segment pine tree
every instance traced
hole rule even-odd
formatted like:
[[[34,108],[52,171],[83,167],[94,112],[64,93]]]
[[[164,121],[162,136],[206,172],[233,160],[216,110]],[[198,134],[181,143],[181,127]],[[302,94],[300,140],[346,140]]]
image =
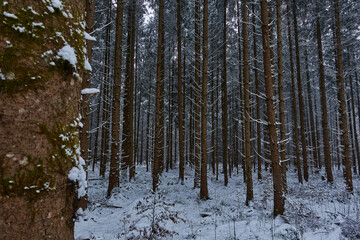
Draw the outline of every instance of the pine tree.
[[[280,124],[280,148],[281,168],[282,180],[284,192],[288,191],[287,190],[286,175],[287,168],[286,163],[286,145],[285,114],[284,99],[283,78],[283,74],[282,51],[282,37],[281,30],[282,32],[281,25],[281,0],[276,0],[276,13],[277,21],[276,19],[277,29],[277,54],[278,60],[277,58],[278,70],[278,86],[279,102]]]
[[[280,215],[284,213],[284,201],[282,181],[280,164],[279,163],[279,155],[277,139],[276,126],[276,115],[274,107],[274,103],[273,94],[274,93],[272,80],[270,51],[269,28],[267,0],[261,0],[261,10],[262,32],[262,39],[264,52],[263,57],[264,66],[265,82],[266,97],[267,115],[268,121],[267,125],[269,129],[269,135],[272,166],[273,181],[274,193],[274,216]]]
[[[302,86],[300,60],[300,53],[298,35],[299,37],[298,31],[297,14],[296,10],[297,8],[296,4],[296,0],[293,0],[292,3],[293,20],[294,28],[295,42],[296,64],[297,75],[298,97],[299,105],[300,127],[302,151],[303,163],[304,178],[306,182],[309,180],[308,166],[307,155],[305,129],[304,110],[303,95]],[[297,144],[297,142],[294,143]]]
[[[185,155],[184,150],[184,139],[183,118],[183,104],[182,106],[183,101],[182,97],[183,93],[182,86],[182,54],[181,33],[181,7],[180,0],[177,0],[177,39],[178,61],[178,105],[179,127],[179,180],[183,185],[184,183],[184,165],[185,161],[184,156]]]
[[[316,7],[316,23],[317,43],[319,67],[319,71],[320,77],[319,85],[321,97],[321,102],[322,124],[323,138],[325,167],[328,182],[333,182],[333,177],[331,165],[330,142],[329,138],[328,119],[327,101],[326,92],[325,82],[324,61],[323,56],[322,39],[320,21],[319,10],[319,6],[317,2]]]
[[[204,0],[203,5],[203,50],[202,81],[202,98],[201,121],[201,170],[200,199],[209,199],[208,193],[207,182],[207,95],[208,61],[208,1]]]
[[[226,46],[227,42],[226,37],[227,37],[226,16],[227,0],[224,0],[223,13],[223,53],[222,86],[222,93],[221,97],[222,109],[222,130],[223,158],[224,184],[226,187],[228,184],[228,173],[227,169],[228,153],[228,125],[227,120],[228,122],[227,103],[227,64],[226,53],[227,49]]]
[[[243,36],[243,55],[244,69],[243,73],[244,83],[244,98],[245,132],[245,151],[246,173],[246,179],[247,187],[246,202],[247,206],[253,199],[253,186],[252,177],[251,154],[251,143],[250,120],[250,79],[249,58],[248,35],[248,11],[247,0],[244,0],[243,3],[242,16],[243,26],[242,30]]]
[[[116,17],[116,34],[115,39],[114,74],[113,101],[112,126],[112,131],[111,136],[112,140],[110,169],[108,190],[107,191],[107,196],[109,197],[114,187],[119,187],[119,175],[120,153],[120,98],[121,92],[122,54],[122,45],[123,23],[123,0],[117,0]]]
[[[201,132],[200,125],[200,90],[201,92],[200,84],[201,86],[200,77],[200,25],[200,0],[195,0],[195,78],[195,82],[193,90],[195,95],[194,110],[195,108],[194,115],[194,125],[195,159],[195,167],[194,184],[194,188],[199,188],[200,174],[201,149],[201,141],[200,130]]]
[[[160,165],[164,160],[164,71],[165,65],[164,60],[164,0],[159,0],[158,21],[158,37],[157,56],[156,89],[155,117],[155,135],[153,167],[152,175],[153,179],[153,191],[156,191],[159,183]]]
[[[352,173],[351,169],[352,161],[350,151],[350,145],[349,136],[347,115],[345,93],[345,87],[343,74],[342,55],[341,35],[340,28],[340,17],[339,2],[338,0],[334,0],[335,10],[335,22],[336,27],[335,31],[336,37],[336,58],[337,84],[338,92],[339,110],[340,118],[341,140],[341,145],[343,146],[342,150],[343,156],[343,161],[344,169],[343,167],[345,182],[346,180],[347,189],[349,192],[353,192]]]

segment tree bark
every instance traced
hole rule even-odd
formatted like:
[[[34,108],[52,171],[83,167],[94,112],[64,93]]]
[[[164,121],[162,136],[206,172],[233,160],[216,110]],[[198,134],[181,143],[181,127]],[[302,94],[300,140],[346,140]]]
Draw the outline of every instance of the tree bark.
[[[243,1],[242,17],[243,27],[242,25],[243,41],[243,55],[244,69],[243,73],[244,83],[244,98],[245,132],[245,151],[246,173],[247,176],[246,181],[247,188],[246,199],[246,204],[253,200],[253,187],[252,176],[251,153],[251,141],[250,118],[250,77],[249,58],[248,35],[248,19],[247,0]]]
[[[110,47],[111,33],[110,35],[111,27],[111,3],[112,2],[108,1],[108,5],[106,21],[107,22],[105,42],[104,70],[103,83],[103,88],[102,111],[102,117],[101,147],[100,170],[100,176],[105,177],[106,168],[107,164],[108,157],[109,143],[109,119],[108,121],[110,109],[109,103],[110,79]]]
[[[268,20],[267,7],[267,0],[261,0],[261,9],[262,31],[262,39],[264,52],[263,56],[264,66],[265,82],[266,98],[267,114],[268,120],[269,136],[271,155],[273,179],[274,197],[274,217],[280,214],[280,215],[284,213],[284,202],[282,182],[281,175],[281,170],[279,162],[279,155],[277,139],[276,126],[276,115],[274,105],[273,92],[273,86],[271,68],[270,46],[269,33],[269,24]]]
[[[27,32],[21,33],[14,31],[11,24],[0,21],[0,56],[0,64],[2,73],[5,79],[0,82],[0,186],[0,239],[74,239],[74,222],[73,217],[76,210],[74,202],[80,197],[85,196],[80,192],[76,193],[76,187],[86,188],[86,181],[70,180],[68,175],[73,168],[77,168],[83,177],[85,173],[85,164],[80,155],[79,129],[81,125],[80,120],[80,112],[81,76],[83,76],[83,66],[86,55],[83,34],[84,30],[83,24],[85,9],[85,1],[77,1],[63,0],[63,12],[68,12],[74,16],[70,22],[63,14],[51,13],[47,7],[51,6],[49,2],[25,1],[9,1],[6,6],[6,10],[17,16],[13,21],[19,23],[30,20],[26,9],[31,8],[36,12],[48,14],[46,19],[42,16],[38,16],[46,31],[38,31],[33,35]],[[71,63],[65,58],[55,59],[65,46],[71,47],[76,53],[77,63]],[[43,53],[50,50],[55,52],[48,57],[54,59],[55,65],[51,65],[42,57]],[[6,46],[5,39],[11,39],[11,47]],[[29,81],[30,76],[40,76]],[[37,15],[31,15],[30,26],[33,18]],[[60,31],[63,42],[58,35]],[[74,35],[70,36],[71,29]]]
[[[295,144],[296,167],[297,166],[298,179],[299,183],[303,183],[300,156],[300,152],[298,142],[298,123],[297,118],[298,120],[297,113],[296,90],[294,72],[293,51],[291,35],[291,28],[290,24],[289,15],[287,18],[288,32],[289,52],[290,64],[291,78],[292,98],[293,128],[293,135],[294,139],[293,144],[294,146]]]
[[[113,99],[112,127],[111,139],[112,137],[111,156],[110,166],[109,183],[107,192],[107,196],[110,197],[111,193],[114,188],[119,186],[119,182],[120,144],[120,98],[121,92],[122,54],[122,45],[123,23],[123,0],[117,0],[116,19],[115,49],[114,64],[114,76]]]
[[[297,75],[298,95],[299,107],[300,123],[301,143],[302,147],[303,167],[304,175],[304,179],[306,182],[309,180],[308,165],[307,156],[305,128],[304,111],[303,97],[302,84],[301,77],[300,56],[299,44],[298,35],[298,30],[297,17],[296,8],[297,8],[296,4],[296,0],[292,0],[293,6],[293,19],[294,29],[295,39],[296,65]],[[297,142],[294,143],[297,144]]]
[[[201,121],[201,175],[200,194],[200,198],[205,200],[209,198],[208,194],[207,179],[207,94],[208,62],[208,1],[204,0],[203,5],[203,46],[202,83],[202,98]]]
[[[281,30],[282,32],[281,25],[281,0],[276,0],[276,10],[277,22],[276,20],[277,28],[277,40],[278,74],[278,86],[279,102],[280,124],[280,148],[281,170],[283,188],[284,192],[287,192],[287,185],[286,174],[287,170],[286,149],[286,134],[285,111],[284,101],[283,80],[283,74],[282,51],[282,35]]]
[[[81,111],[83,127],[80,130],[80,140],[81,156],[87,164],[89,160],[88,158],[89,146],[89,114],[90,110],[89,103],[89,95],[81,95]],[[90,34],[93,30],[94,21],[95,5],[95,0],[86,0],[86,12],[85,16],[86,26],[85,31]],[[91,78],[90,72],[85,71],[83,75],[83,79],[81,89],[91,88],[90,76]],[[92,46],[93,40],[86,40],[87,58],[90,65],[92,61]],[[87,195],[80,199],[79,203],[79,207],[83,209],[87,209]]]
[[[123,154],[122,161],[126,162],[128,166],[129,170],[129,182],[135,177],[134,152],[134,61],[135,33],[135,12],[136,0],[132,0],[129,4],[128,13],[128,20],[127,51],[125,83],[124,100],[124,116],[123,139]],[[127,169],[122,168],[122,171],[127,171]]]
[[[327,181],[331,183],[333,182],[333,177],[331,165],[332,159],[331,161],[330,144],[329,135],[327,109],[327,105],[326,88],[325,81],[324,62],[323,58],[322,39],[321,28],[320,24],[319,7],[317,2],[316,9],[316,20],[317,38],[318,56],[319,62],[319,66],[320,82],[319,82],[321,102],[322,123],[324,151],[324,156],[325,168],[327,176]]]
[[[158,24],[158,36],[157,59],[157,64],[156,87],[156,93],[155,116],[155,129],[154,158],[154,162],[152,174],[153,180],[153,191],[156,191],[159,181],[160,166],[160,162],[164,162],[164,70],[165,66],[164,61],[164,0],[159,0],[159,8],[158,13],[159,17]]]
[[[255,6],[253,3],[252,7],[253,17],[252,15],[253,33],[253,38],[254,66],[255,79],[256,97],[256,115],[258,120],[256,125],[257,125],[256,129],[257,129],[257,172],[258,181],[262,179],[261,166],[262,165],[261,154],[262,151],[261,146],[261,128],[260,117],[261,119],[260,112],[260,90],[258,73],[258,69],[257,56],[258,58],[257,51],[257,41],[256,37],[255,12]]]
[[[200,79],[200,29],[199,25],[200,21],[200,4],[199,0],[195,0],[195,85],[194,89],[195,97],[195,114],[194,121],[195,129],[194,133],[195,133],[194,139],[195,143],[195,167],[194,184],[194,188],[198,188],[200,179],[200,169],[201,151],[200,130],[201,132],[200,125],[200,90],[201,92],[200,85],[201,84]]]
[[[351,168],[352,162],[350,151],[350,145],[348,127],[347,115],[345,93],[345,87],[343,74],[342,55],[341,37],[340,28],[340,15],[339,4],[338,0],[334,0],[335,7],[335,11],[336,31],[335,29],[336,37],[336,54],[337,62],[336,60],[337,80],[338,95],[339,107],[340,118],[341,140],[341,145],[343,146],[342,151],[343,155],[344,175],[348,191],[351,192],[353,191],[352,174]]]
[[[312,147],[313,165],[316,169],[315,172],[319,174],[319,171],[318,166],[319,166],[318,162],[319,160],[317,154],[317,150],[316,133],[316,129],[314,119],[313,103],[312,99],[311,82],[309,69],[308,52],[306,47],[305,50],[305,55],[306,75],[307,88],[308,96],[309,114],[310,122],[311,142],[312,142],[311,147]]]
[[[184,183],[184,161],[185,163],[184,156],[184,139],[183,118],[183,104],[182,106],[183,101],[182,96],[183,92],[182,87],[182,62],[181,35],[181,7],[180,0],[177,0],[177,39],[178,61],[178,105],[179,127],[179,180],[183,185]]]
[[[222,105],[222,133],[223,155],[223,161],[224,181],[224,185],[227,186],[228,184],[227,159],[228,161],[228,145],[227,141],[228,135],[228,126],[227,119],[228,121],[227,110],[227,63],[226,56],[227,42],[226,38],[227,34],[226,20],[226,16],[227,0],[224,0],[223,17],[223,60],[222,81],[222,93],[221,97]]]

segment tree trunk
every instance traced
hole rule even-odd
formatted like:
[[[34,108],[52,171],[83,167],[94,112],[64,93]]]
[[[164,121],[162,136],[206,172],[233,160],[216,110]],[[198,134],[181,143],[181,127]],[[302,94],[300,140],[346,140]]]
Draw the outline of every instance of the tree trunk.
[[[182,87],[182,62],[181,35],[181,9],[180,0],[177,0],[177,39],[178,61],[178,106],[179,128],[179,180],[183,185],[184,183],[184,161],[185,163],[184,156],[184,139],[183,118],[183,107],[182,102],[183,104],[182,96],[183,92]]]
[[[287,186],[286,173],[287,169],[286,158],[286,134],[285,111],[284,101],[283,80],[283,71],[282,54],[282,50],[281,17],[281,0],[276,0],[277,32],[277,40],[278,74],[278,86],[279,102],[280,124],[280,149],[281,167],[281,171],[283,188],[284,192],[287,192]]]
[[[256,27],[255,23],[256,25],[255,18],[256,18],[255,13],[255,6],[253,3],[252,7],[252,11],[254,14],[252,15],[253,33],[253,44],[254,50],[253,48],[254,56],[254,66],[255,78],[256,98],[256,115],[258,122],[257,120],[256,126],[257,124],[256,130],[257,128],[257,171],[258,180],[262,180],[261,165],[261,128],[260,117],[261,119],[260,112],[260,99],[259,95],[260,95],[258,71],[258,67],[257,56],[258,58],[257,52]]]
[[[53,13],[48,10],[50,3],[39,3],[35,1],[9,1],[6,6],[6,10],[18,16],[10,21],[20,24],[28,20],[26,8],[30,7],[40,13],[47,13],[51,22],[41,16],[42,22],[46,31],[37,31],[36,35],[21,33],[26,37],[20,37],[19,32],[14,30],[11,24],[1,21],[0,65],[2,73],[5,79],[0,82],[0,190],[0,229],[1,239],[59,239],[74,239],[74,225],[73,216],[76,210],[76,198],[84,197],[86,185],[85,161],[80,156],[79,128],[81,127],[79,110],[80,104],[81,77],[83,73],[83,66],[86,55],[83,34],[85,30],[82,26],[85,10],[85,1],[73,1],[62,0],[63,11],[71,14],[75,17],[70,21],[61,14]],[[67,53],[65,49],[76,52],[76,63],[72,62],[64,57],[55,60],[57,53]],[[53,66],[42,57],[43,53],[50,50],[55,52],[48,57],[57,63]],[[80,174],[82,179],[74,178],[69,179],[69,174],[75,170]],[[11,39],[11,47],[6,46],[5,39]],[[40,76],[30,80],[29,76]],[[70,36],[70,29],[75,34]],[[58,36],[59,31],[64,41]]]
[[[87,164],[85,165],[88,166],[89,138],[89,114],[90,110],[89,103],[89,95],[81,95],[81,113],[83,126],[80,130],[80,142],[81,156]],[[85,32],[90,33],[93,31],[94,20],[95,4],[95,0],[91,1],[90,0],[86,0],[86,12],[85,16],[86,26]],[[81,88],[83,89],[90,88],[91,86],[90,78],[91,76],[89,72],[85,71],[83,75],[83,79]],[[91,64],[92,56],[92,46],[93,40],[86,40],[87,57],[89,64]],[[80,199],[79,206],[83,209],[87,209],[87,195]]]
[[[108,157],[109,141],[108,132],[109,134],[109,126],[108,128],[109,122],[108,120],[109,116],[109,111],[110,111],[108,102],[110,87],[109,88],[110,82],[110,47],[111,33],[110,35],[111,27],[111,3],[112,2],[108,1],[107,17],[106,22],[107,22],[105,42],[104,71],[103,82],[102,117],[102,125],[101,147],[100,170],[100,176],[105,177],[105,174]]]
[[[351,104],[352,120],[353,130],[354,145],[353,152],[354,150],[356,154],[357,155],[353,154],[354,158],[353,161],[353,165],[356,166],[356,159],[357,159],[359,163],[360,159],[360,153],[357,128],[356,124],[355,105],[353,83],[353,78],[352,74],[350,74],[349,79],[350,84]],[[360,172],[359,167],[360,169],[360,165],[358,165],[358,171]],[[349,55],[349,63],[351,62],[350,57]],[[355,175],[357,173],[356,169],[355,171]]]
[[[267,8],[267,0],[261,0],[261,9],[262,31],[262,39],[264,52],[263,56],[264,66],[265,81],[266,99],[267,112],[269,133],[269,139],[270,145],[272,166],[274,195],[274,216],[280,215],[284,213],[284,202],[281,172],[281,169],[279,163],[279,155],[277,139],[276,126],[276,115],[274,106],[273,91],[272,75],[271,70],[270,47],[268,19]]]
[[[352,173],[351,169],[352,161],[350,151],[350,145],[348,127],[347,115],[345,97],[345,87],[343,74],[342,57],[341,35],[340,30],[340,15],[339,4],[338,0],[334,0],[335,7],[336,33],[336,54],[337,62],[336,66],[337,74],[338,99],[339,103],[340,123],[341,135],[341,145],[343,146],[342,150],[343,154],[344,174],[348,192],[353,192]]]
[[[298,120],[297,113],[296,92],[296,90],[294,72],[293,52],[292,48],[291,29],[289,17],[288,15],[287,19],[288,31],[289,51],[290,65],[291,77],[292,97],[292,103],[293,123],[293,132],[294,132],[293,136],[294,138],[293,145],[295,145],[296,167],[297,165],[298,179],[299,183],[303,183],[302,175],[300,157],[300,153],[298,141],[298,125],[297,118]]]
[[[247,176],[246,181],[247,190],[246,197],[246,204],[253,200],[253,186],[252,177],[251,154],[251,142],[250,119],[250,79],[249,58],[248,35],[248,17],[247,0],[244,0],[242,8],[242,20],[243,24],[242,28],[243,38],[243,55],[244,69],[243,73],[244,83],[244,98],[245,132],[245,151],[246,173]]]
[[[200,195],[200,199],[205,199],[205,200],[209,198],[208,194],[207,179],[207,81],[208,75],[207,71],[208,67],[208,1],[204,0],[203,5],[203,48],[202,81],[202,99],[201,122],[201,174]]]
[[[326,87],[325,82],[324,61],[323,59],[322,40],[320,22],[319,9],[318,2],[316,8],[316,12],[317,18],[316,16],[317,39],[318,54],[319,64],[319,68],[320,80],[319,84],[321,101],[322,125],[323,134],[324,154],[325,169],[327,176],[327,181],[331,183],[333,182],[333,177],[331,165],[332,159],[331,161],[330,145],[327,112],[328,114],[327,106]]]
[[[114,188],[119,186],[119,177],[120,137],[120,105],[121,85],[122,47],[123,21],[123,0],[117,0],[116,19],[116,30],[115,39],[114,74],[113,101],[112,126],[111,139],[112,137],[111,156],[110,169],[108,190],[107,191],[107,196],[110,198],[111,192]]]
[[[228,155],[228,145],[227,141],[228,135],[227,110],[227,68],[226,51],[227,47],[226,46],[227,43],[226,38],[227,34],[226,20],[226,16],[227,0],[224,0],[223,17],[223,61],[222,82],[222,99],[221,97],[222,105],[222,128],[223,160],[224,182],[225,187],[226,185],[227,187],[228,183],[227,161]]]
[[[128,166],[129,170],[129,182],[135,177],[134,154],[134,60],[135,32],[135,12],[136,0],[132,0],[129,4],[128,13],[128,20],[127,51],[125,83],[124,100],[124,120],[123,125],[126,127],[123,127],[123,154],[122,161],[126,162]],[[122,167],[122,171],[126,171],[128,170]]]
[[[307,155],[306,142],[305,127],[304,112],[303,95],[301,78],[300,57],[299,43],[298,36],[298,28],[297,19],[296,8],[297,8],[296,4],[296,0],[293,0],[293,19],[295,35],[295,39],[296,59],[297,79],[298,91],[298,95],[300,118],[300,126],[301,138],[302,150],[303,164],[304,178],[306,182],[308,181],[309,177],[308,168]],[[297,142],[294,143],[297,144]]]
[[[312,145],[313,165],[315,168],[315,172],[319,174],[318,163],[317,149],[316,134],[316,129],[314,119],[313,103],[312,99],[311,82],[309,68],[308,55],[307,48],[305,48],[305,54],[306,74],[307,87],[308,97],[309,112],[310,124],[311,139]]]
[[[160,163],[164,161],[164,70],[165,66],[164,61],[164,0],[159,0],[159,9],[158,36],[157,59],[156,91],[155,117],[155,128],[154,164],[152,173],[153,181],[153,191],[156,191],[159,181]]]
[[[200,4],[199,0],[195,0],[195,85],[194,89],[195,93],[195,115],[194,119],[195,125],[195,168],[194,184],[194,188],[198,188],[200,179],[200,165],[201,153],[200,130],[201,132],[200,125],[200,90],[201,92],[200,85],[200,29]]]

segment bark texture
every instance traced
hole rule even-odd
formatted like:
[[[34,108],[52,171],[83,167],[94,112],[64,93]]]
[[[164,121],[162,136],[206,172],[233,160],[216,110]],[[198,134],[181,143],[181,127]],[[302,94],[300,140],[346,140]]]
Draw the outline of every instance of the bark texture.
[[[278,74],[278,85],[279,103],[280,125],[280,151],[281,167],[282,181],[284,192],[288,191],[287,190],[286,171],[287,171],[286,156],[286,135],[285,110],[284,101],[283,80],[282,45],[281,21],[281,0],[276,0],[276,12],[277,36],[277,40]]]
[[[269,31],[268,11],[267,6],[267,0],[261,0],[261,9],[262,31],[262,37],[264,53],[263,55],[265,80],[266,101],[268,122],[271,160],[272,164],[273,183],[274,193],[274,216],[280,215],[284,213],[284,203],[285,201],[283,196],[281,174],[281,170],[279,162],[279,155],[277,139],[276,126],[276,115],[274,107],[272,75],[271,72],[271,65]]]
[[[228,145],[227,141],[228,135],[228,126],[227,119],[228,121],[227,106],[227,70],[226,49],[226,45],[227,43],[226,38],[227,34],[226,33],[227,29],[226,24],[226,14],[227,0],[224,0],[223,19],[223,27],[224,25],[223,34],[223,60],[222,81],[222,93],[221,97],[222,107],[222,134],[223,156],[223,161],[224,181],[224,185],[227,186],[228,184],[228,174],[227,170],[228,152]]]
[[[184,154],[184,139],[183,118],[183,100],[182,93],[183,95],[182,84],[182,62],[181,35],[181,9],[180,0],[177,0],[177,33],[178,67],[178,105],[179,127],[179,179],[183,185],[184,183],[184,161],[185,163]]]
[[[320,24],[320,18],[318,14],[319,10],[319,7],[317,3],[316,9],[317,13],[316,20],[317,44],[318,50],[319,68],[320,80],[319,85],[320,83],[321,104],[322,126],[323,134],[324,154],[325,168],[327,176],[327,182],[333,182],[333,177],[331,165],[330,141],[329,134],[328,124],[327,107],[327,103],[325,79],[324,64],[323,58],[322,41],[321,31]]]
[[[153,191],[156,191],[159,181],[160,165],[164,160],[164,66],[164,28],[164,0],[159,0],[159,10],[158,35],[157,58],[157,64],[156,87],[156,91],[155,114],[155,126],[154,153],[152,177],[153,177]]]
[[[208,62],[208,1],[204,0],[203,5],[203,51],[202,86],[202,99],[201,122],[201,170],[200,198],[205,200],[209,198],[208,194],[207,179],[207,94]]]
[[[116,26],[115,45],[114,73],[113,101],[112,126],[112,135],[111,158],[110,167],[109,182],[107,194],[109,197],[113,188],[119,186],[119,172],[120,150],[120,106],[121,84],[121,74],[122,70],[121,67],[122,51],[123,15],[123,0],[117,0]]]
[[[299,43],[298,36],[297,11],[296,13],[297,6],[296,5],[296,0],[293,0],[293,19],[294,27],[295,41],[296,63],[297,76],[298,94],[299,107],[300,125],[301,140],[302,150],[303,164],[304,178],[306,182],[309,180],[308,165],[307,157],[306,140],[305,130],[304,109],[303,97],[302,84],[301,76],[300,57]],[[297,142],[294,143],[297,144]]]
[[[67,18],[60,14],[55,14],[49,11],[46,4],[35,1],[9,1],[2,9],[17,16],[17,19],[6,19],[6,16],[0,13],[0,61],[1,71],[7,79],[0,82],[0,206],[0,239],[74,239],[73,222],[76,183],[71,183],[68,178],[68,173],[80,159],[79,138],[79,113],[80,93],[85,54],[82,50],[84,46],[84,35],[76,33],[70,37],[69,29],[78,30],[82,33],[85,29],[76,24],[84,21],[85,1],[72,2],[68,0],[62,2],[64,11],[76,16],[68,23]],[[77,55],[77,64],[72,64],[64,59],[54,59],[64,45],[58,46],[56,32],[60,32]],[[41,21],[46,28],[37,30],[26,27],[24,32],[19,34],[11,26],[18,23],[24,26],[30,25],[34,21]],[[25,12],[29,5],[34,11],[48,13],[46,21],[39,15],[30,15]],[[50,65],[41,55],[48,50],[52,50],[54,54],[49,54],[49,59],[54,60],[55,66]],[[6,41],[11,41],[12,47],[6,46]],[[63,146],[72,153],[67,155]],[[79,73],[78,77],[74,76],[75,72]]]
[[[336,36],[336,54],[337,59],[336,63],[337,77],[338,97],[339,105],[340,123],[341,135],[341,143],[342,147],[341,151],[343,155],[343,163],[344,169],[343,167],[345,182],[346,180],[347,189],[349,192],[353,192],[352,173],[351,169],[352,163],[350,148],[350,144],[348,127],[347,114],[345,94],[345,88],[343,72],[342,57],[341,33],[340,30],[340,17],[339,2],[338,0],[334,0],[335,8],[336,32],[335,30]]]
[[[244,69],[243,73],[244,83],[244,104],[245,126],[245,152],[246,174],[246,180],[247,188],[246,199],[246,203],[249,204],[249,202],[253,200],[253,188],[252,175],[251,152],[251,141],[250,118],[250,76],[249,57],[248,34],[248,17],[247,0],[244,0],[243,3],[242,15],[243,23],[242,32],[243,30],[243,55]]]

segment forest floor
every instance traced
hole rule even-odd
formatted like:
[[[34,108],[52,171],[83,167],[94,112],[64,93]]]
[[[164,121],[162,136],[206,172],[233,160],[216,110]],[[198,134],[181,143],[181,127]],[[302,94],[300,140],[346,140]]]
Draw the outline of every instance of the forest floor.
[[[229,239],[307,239],[311,240],[322,239],[328,240],[349,239],[360,239],[360,176],[354,175],[354,194],[350,195],[346,191],[341,172],[334,169],[335,184],[329,184],[320,178],[326,173],[311,174],[310,181],[303,184],[298,184],[297,175],[293,170],[288,172],[288,192],[286,196],[286,212],[282,217],[273,218],[272,176],[265,171],[262,182],[258,181],[255,172],[253,176],[254,182],[254,200],[249,206],[245,205],[246,189],[241,172],[232,176],[226,188],[223,183],[223,175],[219,174],[218,182],[209,170],[208,177],[209,200],[205,201],[199,199],[199,189],[193,189],[193,170],[189,168],[185,170],[185,185],[178,184],[178,169],[171,170],[164,172],[161,178],[160,190],[154,195],[151,190],[152,184],[151,172],[146,172],[145,166],[136,166],[136,180],[130,183],[121,183],[121,187],[115,190],[111,198],[106,199],[107,181],[98,177],[98,171],[89,173],[89,208],[79,217],[75,224],[75,239],[104,239],[108,240],[119,239],[201,239],[205,240],[216,239],[222,240]]]

